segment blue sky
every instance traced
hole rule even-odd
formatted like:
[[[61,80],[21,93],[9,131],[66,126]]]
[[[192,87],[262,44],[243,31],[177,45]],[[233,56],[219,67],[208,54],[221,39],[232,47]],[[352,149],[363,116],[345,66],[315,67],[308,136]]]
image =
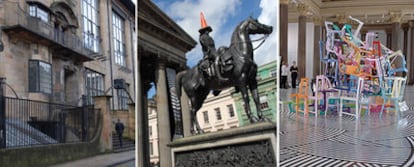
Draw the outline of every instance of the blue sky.
[[[178,0],[174,1],[170,0],[153,0],[153,2],[171,18],[198,43],[195,48],[186,54],[187,61],[187,65],[191,67],[195,66],[202,57],[202,53],[198,38],[199,34],[198,31],[200,28],[200,12],[203,12],[208,25],[212,27],[213,31],[210,35],[214,38],[217,49],[221,46],[229,46],[230,42],[231,34],[236,26],[242,21],[246,19],[250,16],[257,18],[260,22],[274,27],[274,32],[269,37],[263,45],[254,52],[256,64],[261,65],[276,60],[276,32],[278,27],[276,27],[276,21],[278,14],[277,7],[278,3],[274,0]],[[153,95],[154,90],[149,91],[149,97]],[[262,36],[252,36],[252,39],[256,39]],[[253,45],[255,46],[259,43],[255,43]]]

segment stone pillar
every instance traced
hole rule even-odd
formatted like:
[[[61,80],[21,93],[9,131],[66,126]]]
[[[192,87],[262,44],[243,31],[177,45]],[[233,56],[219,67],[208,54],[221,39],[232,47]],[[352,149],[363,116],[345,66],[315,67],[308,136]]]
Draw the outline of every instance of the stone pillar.
[[[189,100],[187,94],[185,93],[184,88],[182,88],[181,93],[181,100],[180,98],[181,105],[182,117],[183,127],[183,131],[184,137],[187,137],[192,135],[191,132],[191,119],[190,114],[191,114],[189,106]]]
[[[168,167],[172,165],[171,156],[171,149],[167,146],[172,140],[171,134],[170,121],[168,101],[167,83],[166,76],[166,71],[165,62],[161,61],[157,63],[156,78],[156,84],[157,96],[156,98],[157,102],[158,118],[157,116],[158,125],[159,145],[159,149],[160,167]]]
[[[289,0],[280,0],[279,3],[279,25],[280,29],[279,38],[279,51],[280,55],[282,58],[281,63],[283,61],[288,62],[288,6]]]
[[[306,77],[306,24],[307,18],[306,16],[308,7],[304,4],[300,3],[297,7],[299,13],[298,30],[298,48],[297,53],[298,75],[298,79],[300,79],[304,77]]]
[[[102,115],[102,130],[100,136],[99,142],[99,146],[100,152],[112,151],[112,129],[113,131],[112,124],[112,119],[110,111],[110,99],[112,96],[103,95],[105,96],[95,96],[94,99],[95,108],[100,110],[100,111]]]
[[[408,33],[409,27],[408,23],[405,23],[401,25],[401,27],[403,31],[403,53],[405,56],[405,58],[407,58],[407,54],[408,48],[407,49],[408,43]]]
[[[401,12],[390,12],[390,17],[392,24],[392,32],[391,49],[394,51],[396,51],[400,49],[398,45],[399,41],[400,26],[401,18]]]
[[[313,71],[313,77],[315,77],[320,74],[321,74],[320,67],[321,62],[320,61],[320,56],[319,43],[321,39],[321,27],[322,23],[320,17],[316,17],[318,16],[314,17],[313,16],[314,30],[314,46]]]
[[[137,105],[137,113],[136,141],[136,150],[135,150],[137,154],[137,166],[140,167],[149,166],[150,164],[150,157],[148,148],[149,144],[148,125],[148,117],[145,100],[147,96],[144,92],[143,88],[144,84],[141,77],[141,64],[140,55],[138,55],[137,66],[137,80],[136,82],[138,86],[137,87],[136,105]]]
[[[392,45],[392,30],[387,29],[385,30],[386,32],[386,37],[387,35],[386,40],[386,47],[391,49]]]
[[[408,76],[408,84],[412,85],[414,82],[414,69],[412,64],[414,63],[413,58],[414,60],[414,47],[410,47],[410,54],[411,55],[407,56]],[[411,46],[413,46],[414,44],[414,20],[410,20],[412,21],[409,21],[409,25],[411,33],[409,39],[411,42]]]
[[[135,103],[131,103],[129,104],[128,105],[128,137],[131,139],[136,139],[135,136],[136,128],[135,124],[136,126],[135,119]]]
[[[400,49],[398,45],[400,34],[400,28],[401,16],[401,12],[390,12],[390,17],[392,24],[392,32],[391,45],[391,49],[395,51],[399,50]]]

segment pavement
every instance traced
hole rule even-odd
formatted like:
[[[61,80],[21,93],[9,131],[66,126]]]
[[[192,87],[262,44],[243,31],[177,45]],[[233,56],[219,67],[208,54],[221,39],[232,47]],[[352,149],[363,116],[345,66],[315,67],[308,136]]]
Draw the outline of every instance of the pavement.
[[[116,153],[112,153],[99,155],[82,159],[63,163],[51,166],[52,167],[135,167],[135,150],[131,150],[131,151]]]

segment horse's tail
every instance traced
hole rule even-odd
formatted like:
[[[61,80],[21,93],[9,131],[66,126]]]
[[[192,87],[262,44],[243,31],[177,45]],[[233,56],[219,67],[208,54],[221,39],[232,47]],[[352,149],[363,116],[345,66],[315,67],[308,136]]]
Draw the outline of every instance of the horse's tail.
[[[176,93],[178,97],[181,97],[181,82],[182,76],[188,71],[183,71],[179,72],[176,76],[176,86],[175,84],[176,88]]]

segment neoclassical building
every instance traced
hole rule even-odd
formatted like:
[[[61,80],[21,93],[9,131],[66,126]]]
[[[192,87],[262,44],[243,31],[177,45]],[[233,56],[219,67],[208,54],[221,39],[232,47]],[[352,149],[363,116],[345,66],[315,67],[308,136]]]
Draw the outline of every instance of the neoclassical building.
[[[394,1],[380,0],[374,1],[366,0],[280,0],[280,44],[280,56],[291,65],[292,61],[297,61],[299,69],[299,74],[298,78],[306,77],[310,78],[320,73],[319,40],[325,40],[326,34],[324,21],[331,21],[337,24],[351,24],[354,30],[357,26],[357,23],[350,20],[349,15],[365,23],[361,30],[361,34],[360,38],[363,39],[368,32],[375,32],[381,42],[394,51],[401,50],[406,57],[408,70],[408,84],[414,84],[414,71],[413,67],[414,47],[412,47],[414,42],[414,1],[410,0],[394,0]]]
[[[171,166],[171,150],[167,145],[175,138],[179,138],[189,134],[189,121],[185,122],[181,120],[188,120],[189,114],[183,112],[188,111],[188,103],[185,102],[180,104],[178,98],[175,94],[175,75],[180,71],[187,69],[185,54],[196,46],[196,41],[192,38],[168,16],[150,0],[138,0],[138,10],[137,19],[139,24],[138,28],[137,71],[137,108],[138,127],[137,131],[139,138],[137,139],[138,155],[138,166],[150,166],[149,136],[147,96],[149,89],[154,85],[156,89],[156,102],[158,128],[153,130],[158,132],[158,142],[160,166]],[[182,107],[183,113],[179,111]],[[183,99],[180,101],[189,101]]]
[[[134,61],[134,34],[136,34],[135,25],[135,5],[129,0],[39,0],[35,1],[17,0],[2,0],[0,4],[0,39],[4,48],[0,54],[0,77],[5,79],[7,96],[25,99],[65,104],[82,105],[82,96],[85,95],[88,104],[93,104],[92,97],[105,94],[112,95],[111,104],[113,110],[127,110],[127,104],[131,102],[128,94],[135,94]],[[113,89],[116,85],[126,89]]]

